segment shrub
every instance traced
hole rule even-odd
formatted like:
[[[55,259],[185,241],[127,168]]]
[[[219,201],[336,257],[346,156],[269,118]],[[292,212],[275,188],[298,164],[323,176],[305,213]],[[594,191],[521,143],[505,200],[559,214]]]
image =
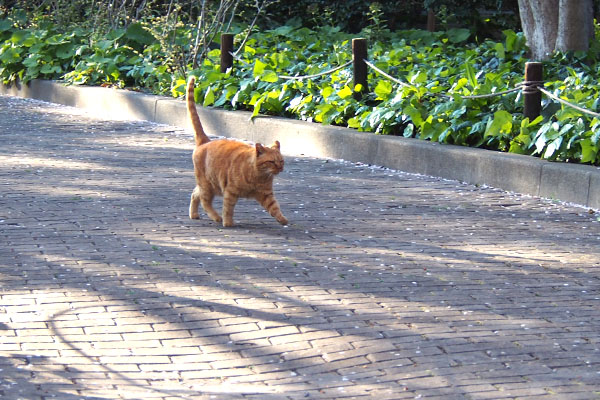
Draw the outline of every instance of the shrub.
[[[210,50],[199,65],[176,55],[174,49],[179,48],[189,51],[191,40],[197,33],[197,26],[176,25],[169,43],[158,38],[154,27],[145,22],[134,22],[100,36],[90,27],[63,32],[54,24],[43,19],[26,23],[19,14],[0,21],[0,76],[4,82],[40,78],[65,80],[69,83],[110,85],[179,96],[183,96],[187,74],[198,76],[197,101],[206,106],[252,110],[254,117],[260,113],[286,116],[384,134],[401,135],[440,142],[534,155],[553,160],[600,164],[600,120],[544,99],[542,116],[533,122],[523,118],[520,92],[489,98],[464,98],[472,95],[493,93],[512,88],[522,81],[526,50],[525,41],[521,34],[506,30],[502,41],[486,40],[477,45],[470,41],[472,33],[465,29],[451,29],[444,33],[432,33],[420,30],[384,31],[383,40],[370,42],[369,58],[376,66],[406,83],[396,84],[369,69],[369,84],[371,91],[357,100],[350,67],[308,80],[285,80],[282,75],[311,75],[345,63],[351,59],[350,44],[351,35],[338,28],[323,27],[313,30],[297,25],[288,25],[255,33],[242,45],[234,68],[222,74],[219,69],[219,49]],[[557,54],[545,64],[546,88],[558,95],[595,111],[598,107],[600,91],[594,80],[600,70],[598,43],[586,54]]]

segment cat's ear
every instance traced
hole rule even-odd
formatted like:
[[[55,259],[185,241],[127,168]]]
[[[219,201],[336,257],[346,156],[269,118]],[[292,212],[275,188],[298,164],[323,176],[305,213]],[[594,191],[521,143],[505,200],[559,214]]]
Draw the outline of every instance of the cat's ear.
[[[265,151],[265,149],[263,145],[259,143],[256,143],[255,147],[256,151],[256,155],[258,156],[264,153]]]
[[[271,147],[274,149],[280,150],[280,143],[279,141],[275,141],[273,145]]]

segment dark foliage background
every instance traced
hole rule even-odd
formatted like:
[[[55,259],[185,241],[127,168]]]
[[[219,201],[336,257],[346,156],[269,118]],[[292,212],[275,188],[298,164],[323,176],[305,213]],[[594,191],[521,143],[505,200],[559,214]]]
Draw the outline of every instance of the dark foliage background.
[[[328,25],[340,27],[345,32],[356,33],[375,22],[391,30],[411,28],[424,28],[427,21],[427,12],[430,8],[435,11],[438,19],[438,26],[463,26],[486,34],[493,29],[518,28],[518,13],[517,0],[332,0],[279,0],[273,2],[262,14],[257,24],[263,28],[271,28],[289,23],[292,19],[299,24],[311,28]],[[134,20],[145,19],[176,12],[183,22],[195,21],[202,12],[202,0],[4,0],[0,0],[0,16],[4,16],[12,10],[21,9],[30,14],[45,15],[66,26],[82,23],[95,23],[99,25],[110,25],[111,29],[119,25],[125,25]],[[254,17],[259,0],[241,0],[236,7],[236,21],[242,23],[250,23]],[[218,8],[220,4],[231,0],[204,0],[205,6],[209,11]]]
[[[326,25],[340,26],[344,31],[352,33],[359,32],[375,20],[382,23],[391,30],[411,28],[425,28],[427,20],[427,12],[430,8],[435,11],[438,17],[438,23],[444,25],[461,26],[479,29],[483,32],[497,26],[504,28],[516,28],[518,21],[518,11],[517,0],[379,0],[375,1],[367,0],[280,0],[276,8],[276,12],[271,14],[272,22],[282,24],[291,19],[299,19],[303,26],[312,27]],[[484,28],[487,23],[488,27]]]

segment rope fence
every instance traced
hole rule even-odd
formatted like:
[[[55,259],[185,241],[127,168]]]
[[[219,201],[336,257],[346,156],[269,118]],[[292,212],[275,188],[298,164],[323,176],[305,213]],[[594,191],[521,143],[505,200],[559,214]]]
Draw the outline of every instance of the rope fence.
[[[594,112],[572,103],[555,95],[543,87],[543,65],[538,62],[527,62],[525,68],[524,81],[516,84],[514,88],[486,94],[470,95],[457,95],[463,99],[480,99],[496,97],[518,92],[523,93],[524,109],[523,114],[531,120],[537,118],[541,112],[541,106],[542,94],[555,101],[592,117],[600,118],[600,113]],[[335,72],[353,65],[354,77],[354,84],[362,84],[363,90],[367,90],[367,67],[389,80],[404,87],[416,89],[417,87],[409,83],[401,81],[382,70],[366,59],[366,39],[356,37],[352,42],[353,57],[350,61],[331,69],[326,70],[316,74],[299,76],[278,75],[278,79],[293,80],[300,80],[311,79],[331,74]],[[251,65],[233,53],[233,34],[223,34],[221,38],[221,73],[233,67],[233,59],[247,65]],[[454,98],[457,94],[447,92],[443,93],[433,92],[427,92],[426,95],[450,98]]]
[[[250,64],[234,53],[232,52],[230,52],[230,55],[237,61],[248,66],[252,64]],[[226,71],[221,71],[224,72]]]
[[[377,67],[373,64],[366,60],[363,60],[364,63],[372,69],[379,73],[379,74],[396,83],[402,86],[416,89],[416,87],[410,84],[401,81],[393,77]]]
[[[548,97],[556,101],[574,109],[581,112],[591,116],[594,117],[600,118],[600,113],[598,113],[591,111],[560,98],[545,89],[541,87],[537,87],[537,89]]]
[[[317,74],[301,76],[293,76],[279,75],[279,78],[287,80],[299,80],[310,79],[330,74],[347,67],[353,64],[354,60],[352,60],[340,66],[327,70]]]
[[[478,99],[487,98],[504,95],[524,90],[520,87],[525,85],[525,81],[517,84],[515,88],[499,92],[489,93],[491,94],[469,95],[457,95],[463,99]],[[395,83],[402,85],[402,86],[416,89],[415,86],[399,80],[393,77],[377,67],[373,64],[367,60],[363,60],[366,65],[381,75],[385,77]],[[437,96],[449,98],[453,98],[457,94],[445,93],[429,92],[425,94],[432,96]]]

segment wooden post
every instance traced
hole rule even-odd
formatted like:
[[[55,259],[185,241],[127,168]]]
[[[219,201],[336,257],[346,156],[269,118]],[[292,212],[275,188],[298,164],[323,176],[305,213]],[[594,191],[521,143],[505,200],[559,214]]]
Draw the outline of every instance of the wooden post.
[[[234,35],[232,34],[225,33],[221,35],[221,45],[220,50],[221,48],[220,61],[220,72],[224,73],[233,66],[233,54],[232,56],[233,48],[233,43]]]
[[[543,81],[543,65],[539,62],[527,62],[525,66],[525,74],[524,78],[526,85],[523,90],[524,106],[523,115],[531,121],[538,117],[541,112],[541,105],[542,93],[533,86],[527,84],[527,82],[540,83]]]
[[[436,17],[434,12],[432,9],[428,9],[427,18],[427,30],[430,32],[434,32],[436,27]]]
[[[368,59],[367,44],[367,40],[363,38],[356,38],[352,40],[353,64],[354,84],[355,86],[359,84],[362,85],[362,90],[359,92],[354,92],[358,98],[362,97],[360,92],[364,92],[368,91],[367,78],[367,66],[364,60]]]

